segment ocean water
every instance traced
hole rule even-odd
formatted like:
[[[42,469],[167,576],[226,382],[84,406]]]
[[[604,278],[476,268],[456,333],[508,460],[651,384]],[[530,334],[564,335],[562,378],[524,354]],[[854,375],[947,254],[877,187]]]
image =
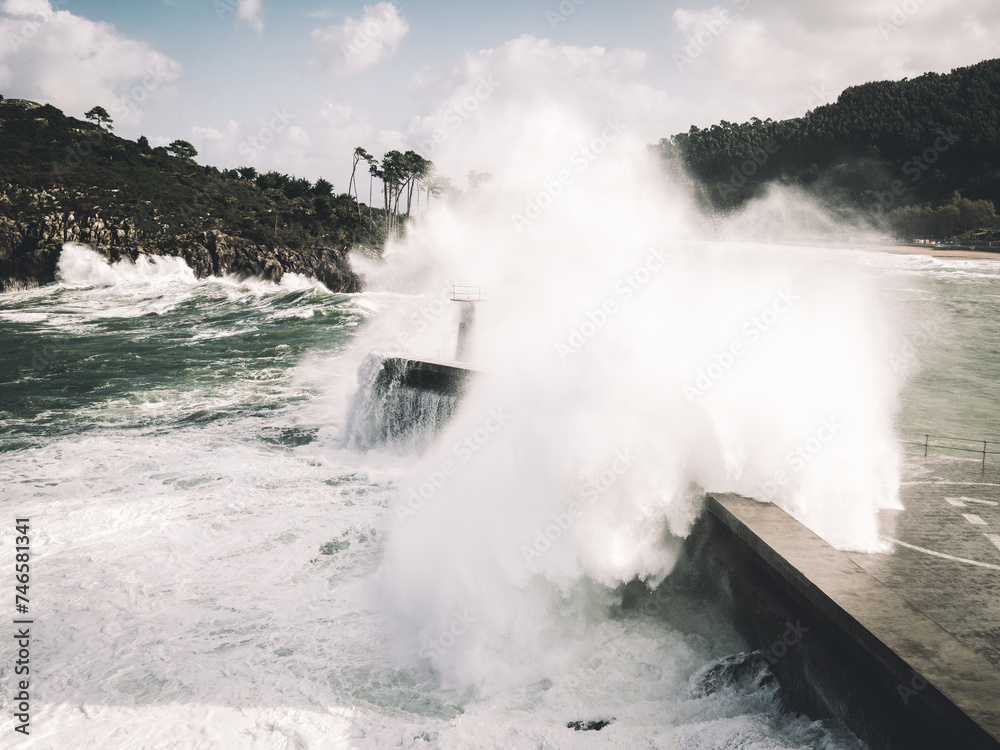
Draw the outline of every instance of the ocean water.
[[[0,645],[0,735],[25,748],[751,748],[859,748],[848,732],[782,710],[773,681],[761,673],[710,692],[698,688],[707,669],[745,647],[715,605],[662,585],[649,607],[622,610],[618,585],[638,570],[654,583],[662,582],[691,518],[658,516],[683,513],[675,507],[603,505],[605,489],[628,491],[632,443],[622,443],[622,456],[574,444],[591,468],[595,522],[558,527],[550,549],[536,539],[539,521],[521,501],[549,481],[558,495],[567,450],[546,450],[545,425],[534,424],[515,383],[477,390],[442,433],[389,441],[358,437],[357,414],[365,409],[366,357],[399,346],[394,321],[403,320],[429,356],[449,356],[456,315],[433,294],[333,294],[306,279],[287,277],[282,283],[196,278],[182,263],[169,259],[110,266],[88,248],[67,246],[56,285],[0,295],[0,570],[13,570],[14,518],[31,518],[31,736],[13,735],[13,641]],[[902,381],[889,427],[900,441],[910,432],[989,438],[999,436],[1000,264],[844,251],[839,259],[875,276],[898,313],[892,347],[883,353]],[[508,480],[511,466],[527,466],[522,494]],[[610,720],[600,731],[574,731],[567,723]]]

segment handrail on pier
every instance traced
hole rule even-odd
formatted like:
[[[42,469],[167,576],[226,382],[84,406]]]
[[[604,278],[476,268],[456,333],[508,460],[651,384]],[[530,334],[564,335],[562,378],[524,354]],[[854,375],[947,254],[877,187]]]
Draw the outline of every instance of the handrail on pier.
[[[902,444],[924,448],[924,457],[926,458],[930,449],[975,453],[982,456],[982,462],[984,469],[986,464],[986,456],[991,455],[1000,455],[1000,451],[989,450],[989,446],[1000,446],[1000,441],[994,441],[948,436],[933,435],[928,433],[902,433],[913,436],[922,436],[924,440],[918,442],[903,440]],[[953,445],[933,444],[931,440],[956,442],[976,445],[976,447],[966,447]]]
[[[486,285],[465,285],[451,284],[451,301],[477,302],[486,300]]]

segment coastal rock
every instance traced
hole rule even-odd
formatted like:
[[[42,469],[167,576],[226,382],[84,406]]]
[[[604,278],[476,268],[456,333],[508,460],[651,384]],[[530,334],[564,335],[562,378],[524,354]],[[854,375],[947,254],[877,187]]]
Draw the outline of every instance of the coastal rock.
[[[61,246],[67,242],[82,242],[114,262],[126,259],[134,262],[140,254],[182,257],[198,278],[229,274],[261,278],[277,282],[287,273],[295,273],[316,279],[335,292],[360,292],[361,282],[349,266],[344,248],[315,244],[301,250],[270,246],[231,236],[217,230],[162,235],[154,237],[144,236],[127,220],[120,222],[94,215],[78,218],[72,213],[55,212],[28,223],[0,215],[0,291],[32,287],[54,282]],[[44,200],[46,196],[39,194],[38,200]]]

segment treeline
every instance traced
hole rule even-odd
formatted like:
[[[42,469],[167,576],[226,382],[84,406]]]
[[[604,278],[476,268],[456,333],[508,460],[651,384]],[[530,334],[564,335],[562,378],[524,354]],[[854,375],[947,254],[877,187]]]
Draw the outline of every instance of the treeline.
[[[193,159],[197,152],[184,141],[176,141],[169,147],[152,148],[144,136],[133,142],[110,133],[110,122],[97,115],[95,124],[69,117],[53,106],[13,100],[0,100],[0,185],[8,198],[0,207],[24,222],[56,212],[81,218],[98,214],[105,220],[134,227],[137,236],[151,238],[213,230],[265,245],[309,253],[321,246],[345,250],[357,244],[380,249],[385,239],[384,222],[346,193],[335,194],[334,185],[322,178],[314,182],[272,171],[260,174],[252,167],[224,170],[197,164]]]
[[[437,173],[432,162],[412,150],[404,152],[393,150],[386,152],[381,161],[377,160],[364,148],[360,146],[353,151],[353,162],[348,194],[353,190],[355,199],[360,203],[358,195],[358,166],[365,161],[369,175],[369,206],[372,201],[375,178],[380,181],[384,209],[382,213],[383,227],[386,236],[397,236],[401,233],[404,221],[409,218],[415,200],[419,204],[421,193],[425,193],[427,202],[434,196],[450,195],[456,192],[449,179]],[[400,203],[405,194],[405,211]]]
[[[846,89],[835,103],[818,107],[799,118],[781,121],[753,119],[743,124],[725,122],[662,139],[655,148],[665,160],[681,162],[690,176],[700,185],[703,200],[714,209],[731,209],[762,193],[770,183],[793,184],[905,235],[949,236],[996,223],[994,208],[1000,200],[1000,60],[991,60],[942,75],[931,73],[909,80],[870,83]]]
[[[963,197],[957,191],[950,200],[936,207],[926,204],[906,206],[894,209],[888,214],[887,219],[898,235],[908,238],[947,238],[954,237],[977,230],[985,230],[992,236],[991,230],[997,228],[997,216],[993,202],[988,200],[974,201]]]

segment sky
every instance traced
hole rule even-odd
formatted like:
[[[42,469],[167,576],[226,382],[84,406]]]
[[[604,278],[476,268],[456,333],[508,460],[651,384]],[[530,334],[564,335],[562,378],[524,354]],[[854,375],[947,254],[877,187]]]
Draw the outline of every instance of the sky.
[[[582,103],[593,99],[595,119],[620,118],[634,136],[646,142],[717,122],[792,117],[834,100],[845,87],[870,81],[914,77],[1000,57],[1000,4],[994,0],[638,0],[624,4],[594,0],[509,0],[505,2],[406,0],[379,3],[257,0],[1,0],[0,5],[0,95],[49,103],[78,118],[97,104],[111,113],[117,135],[133,140],[145,134],[154,146],[184,138],[199,150],[198,162],[223,167],[248,166],[333,182],[338,193],[348,190],[354,148],[361,145],[378,158],[389,149],[413,149],[433,161],[461,187],[466,170],[489,171],[489,156],[479,149],[463,160],[452,146],[479,129],[497,139],[513,134],[489,131],[487,119],[516,107],[544,107],[555,93],[573,92]]]

